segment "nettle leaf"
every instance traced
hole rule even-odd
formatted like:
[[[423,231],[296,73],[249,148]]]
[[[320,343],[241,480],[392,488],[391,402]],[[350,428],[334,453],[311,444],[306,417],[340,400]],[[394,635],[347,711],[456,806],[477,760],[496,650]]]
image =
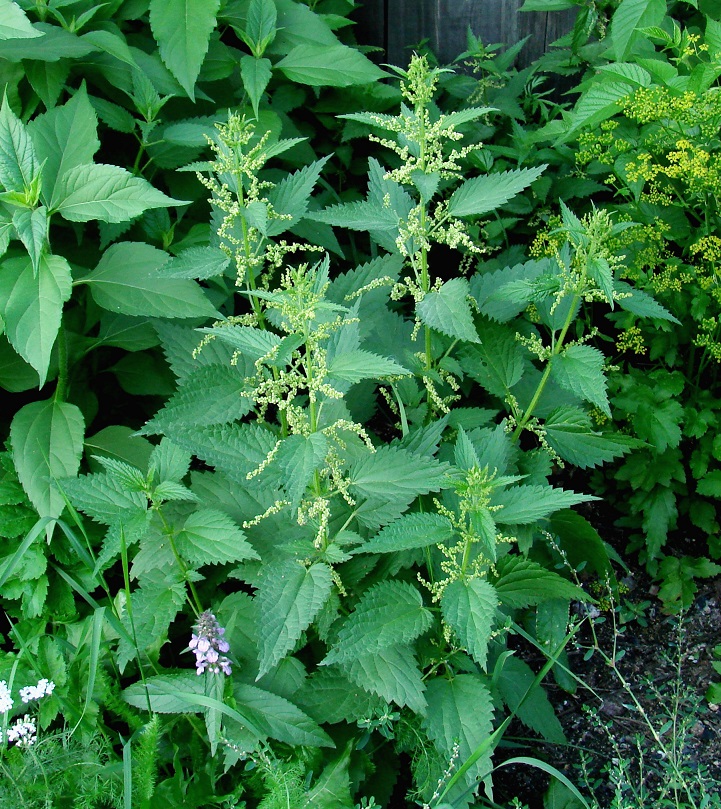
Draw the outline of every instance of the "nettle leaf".
[[[179,386],[178,391],[167,401],[165,405],[140,431],[144,435],[163,434],[170,425],[184,427],[229,423],[241,418],[252,409],[252,401],[243,395],[246,383],[236,367],[216,364],[200,367],[196,372],[185,378]]]
[[[391,500],[408,504],[418,495],[440,490],[446,483],[447,464],[391,446],[383,446],[353,464],[349,472],[349,479],[352,491],[361,496],[387,501]]]
[[[12,0],[0,0],[0,40],[27,38],[33,38],[42,36],[42,32],[35,29],[17,3]]]
[[[205,333],[212,334],[219,340],[235,349],[252,362],[256,361],[268,355],[273,356],[273,352],[281,344],[281,338],[273,332],[248,326],[228,325],[207,328],[200,330]]]
[[[251,102],[255,116],[258,117],[258,111],[261,98],[272,76],[272,64],[270,60],[264,57],[258,58],[246,54],[240,58],[240,64],[241,78],[246,92]]]
[[[14,416],[9,430],[14,464],[19,479],[29,499],[41,517],[59,517],[65,506],[65,500],[53,482],[63,478],[75,476],[79,468],[83,448],[84,420],[81,412],[75,405],[52,399],[25,405]]]
[[[425,686],[413,652],[408,646],[389,646],[372,653],[361,654],[342,665],[343,670],[351,680],[372,694],[376,694],[388,702],[392,702],[402,707],[407,706],[416,713],[421,715],[425,714],[427,704],[424,695]]]
[[[634,288],[625,282],[614,281],[614,290],[622,295],[616,301],[620,308],[642,317],[669,321],[680,325],[680,321],[650,295],[643,290]]]
[[[27,258],[13,258],[2,263],[0,274],[0,307],[4,299],[3,315],[7,337],[13,347],[38,373],[41,387],[45,382],[50,363],[52,349],[61,324],[63,305],[70,298],[72,290],[71,269],[66,259],[60,256],[42,254],[38,261],[37,272],[33,271],[32,261]]]
[[[470,305],[468,299],[470,292],[468,281],[463,278],[454,278],[444,283],[440,289],[428,292],[418,304],[416,310],[419,318],[426,325],[451,337],[475,343],[480,342],[474,324]]]
[[[210,37],[216,26],[216,17],[220,4],[220,0],[150,0],[150,24],[153,35],[159,47],[159,52],[164,64],[178,81],[191,99],[195,100],[195,84],[209,46]]]
[[[498,579],[493,583],[502,604],[513,609],[534,606],[543,601],[562,598],[579,601],[589,601],[589,597],[583,590],[557,574],[532,561],[519,556],[506,556],[497,563]]]
[[[356,805],[351,795],[351,787],[349,771],[349,765],[353,743],[349,742],[341,755],[326,765],[317,780],[309,791],[303,809],[353,809]]]
[[[107,473],[99,473],[88,475],[82,475],[76,478],[67,478],[61,482],[61,488],[75,507],[90,516],[94,520],[108,526],[126,520],[140,518],[144,519],[148,508],[147,497],[141,492],[128,490],[117,477]]]
[[[433,513],[413,513],[404,515],[387,526],[360,547],[356,549],[354,553],[388,553],[444,544],[454,537],[454,529],[447,517]]]
[[[332,669],[320,668],[307,679],[299,696],[300,705],[316,722],[335,724],[343,721],[353,723],[376,712],[382,712],[386,703],[379,697],[363,689],[339,672]]]
[[[22,209],[13,211],[12,222],[18,236],[28,252],[32,264],[33,272],[37,274],[41,256],[48,246],[47,232],[48,228],[47,207],[41,206],[35,209]]]
[[[516,169],[498,173],[486,175],[465,181],[451,196],[448,206],[448,213],[452,216],[460,217],[472,215],[481,215],[495,210],[529,186],[544,172],[548,165],[544,164],[531,169]]]
[[[182,557],[192,565],[197,566],[212,564],[224,564],[230,562],[261,558],[246,540],[244,532],[225,514],[215,509],[203,508],[192,513],[186,520],[176,539],[177,548]]]
[[[377,355],[361,349],[356,349],[337,354],[328,365],[328,375],[346,382],[355,383],[365,379],[375,379],[392,376],[408,376],[410,372],[391,359]]]
[[[282,440],[273,462],[281,470],[283,485],[293,508],[297,508],[311,481],[316,470],[324,463],[328,450],[327,439],[323,433],[317,432],[308,436],[294,435]]]
[[[618,434],[607,436],[592,430],[590,419],[586,413],[577,407],[559,407],[548,414],[544,423],[548,443],[563,459],[581,468],[588,468],[605,463],[629,451],[636,446],[642,445],[637,440]]]
[[[334,205],[322,211],[309,214],[307,218],[316,221],[347,229],[363,231],[393,231],[398,229],[399,217],[393,210],[369,201],[357,201],[349,203]]]
[[[610,418],[611,414],[607,392],[607,382],[604,372],[604,356],[598,349],[587,345],[571,345],[560,354],[553,357],[551,361],[551,376],[559,385],[599,408],[606,415]]]
[[[39,172],[40,166],[32,141],[25,126],[13,112],[5,95],[0,112],[0,183],[8,191],[23,191],[30,188],[34,179]]]
[[[257,727],[270,737],[294,746],[323,747],[336,747],[331,738],[307,715],[291,702],[269,691],[244,683],[234,682],[233,690],[238,712],[249,717]]]
[[[498,596],[493,585],[483,579],[472,579],[467,581],[455,580],[445,587],[441,600],[441,609],[444,620],[454,631],[463,645],[478,664],[486,671],[488,644],[495,621],[495,616],[498,605]]]
[[[541,485],[523,485],[494,491],[492,498],[492,505],[496,507],[500,506],[500,510],[494,513],[494,520],[500,524],[512,524],[525,525],[534,523],[555,511],[583,502],[587,502],[600,499],[593,496]]]
[[[117,166],[102,164],[84,164],[74,166],[58,178],[54,191],[53,212],[58,212],[67,220],[77,222],[96,220],[112,223],[125,222],[138,216],[148,209],[183,205],[187,202],[170,198],[144,180]]]
[[[374,586],[364,594],[353,612],[345,621],[339,632],[337,642],[323,661],[325,665],[340,662],[347,662],[359,655],[373,653],[390,646],[411,642],[428,629],[432,621],[431,613],[424,608],[421,595],[414,585],[399,581],[385,581]]]
[[[258,583],[258,591],[255,599],[258,609],[259,667],[258,679],[278,664],[294,647],[301,635],[313,622],[329,597],[332,587],[331,569],[323,563],[316,563],[307,569],[293,559],[264,565]]]
[[[460,674],[451,679],[436,677],[429,682],[426,692],[428,709],[424,724],[429,737],[434,743],[439,753],[449,761],[455,754],[459,762],[464,763],[481,743],[487,740],[493,729],[493,702],[488,688],[477,676],[470,674]],[[475,785],[491,771],[491,748],[466,772],[466,783]]]
[[[229,265],[230,260],[223,251],[218,248],[206,246],[204,247],[190,247],[180,252],[177,256],[172,258],[159,270],[159,274],[169,278],[193,279],[204,280],[222,275]]]
[[[366,57],[357,50],[338,43],[321,45],[307,44],[296,45],[284,58],[275,64],[291,81],[313,86],[345,87],[360,84],[370,84],[389,75],[377,67]]]
[[[562,727],[543,688],[538,684],[526,695],[534,684],[535,674],[525,662],[511,655],[505,661],[497,685],[504,702],[510,711],[515,713],[526,726],[539,734],[548,741],[559,744],[564,744],[566,740]]]
[[[276,213],[291,217],[290,219],[280,219],[270,222],[267,231],[269,237],[278,235],[292,227],[306,214],[311,195],[323,168],[330,156],[327,156],[283,178],[269,193],[268,198]]]
[[[51,208],[57,207],[59,201],[55,194],[57,180],[72,168],[91,163],[95,154],[100,147],[100,142],[97,137],[97,118],[83,84],[71,99],[65,104],[38,116],[28,124],[28,132],[33,142],[38,159],[43,162],[42,177],[43,198]]]
[[[490,322],[479,323],[478,330],[481,344],[463,347],[460,357],[462,368],[491,394],[504,400],[509,391],[521,378],[524,372],[524,361],[523,350],[516,339],[514,330],[506,326]]]
[[[174,318],[212,317],[218,314],[196,281],[181,279],[169,279],[161,276],[157,271],[167,262],[168,254],[145,243],[121,242],[108,248],[95,269],[82,278],[82,282],[90,285],[92,295],[97,304],[108,310],[125,314]]]

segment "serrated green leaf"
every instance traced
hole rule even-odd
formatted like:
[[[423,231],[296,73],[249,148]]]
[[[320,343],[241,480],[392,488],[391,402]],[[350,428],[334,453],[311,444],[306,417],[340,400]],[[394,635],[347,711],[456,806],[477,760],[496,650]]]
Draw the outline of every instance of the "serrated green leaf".
[[[131,52],[125,39],[122,35],[114,32],[99,29],[85,32],[81,37],[82,40],[91,44],[101,52],[112,56],[136,69],[140,68],[139,67]]]
[[[406,646],[390,646],[368,654],[362,654],[341,666],[349,678],[370,693],[378,695],[388,702],[393,702],[401,707],[407,706],[416,713],[421,715],[425,714],[427,705],[424,695],[424,684],[412,650]]]
[[[269,237],[276,236],[292,227],[306,214],[310,197],[329,155],[285,177],[269,192],[268,197],[276,213],[283,215],[291,218],[274,220],[269,223],[267,232]]]
[[[28,252],[34,273],[38,273],[41,256],[48,247],[48,221],[47,208],[41,206],[35,209],[23,209],[13,211],[12,221],[18,236]]]
[[[559,407],[549,413],[544,423],[548,443],[563,459],[584,469],[605,463],[629,451],[639,443],[622,435],[606,436],[592,430],[590,420],[586,413],[575,407]]]
[[[365,84],[378,81],[388,75],[357,50],[338,43],[325,45],[301,44],[293,48],[276,65],[290,80],[302,84],[313,86],[347,87],[352,85]]]
[[[650,295],[641,289],[636,289],[624,282],[614,281],[614,290],[622,295],[616,301],[620,308],[640,316],[669,321],[680,325],[680,321]]]
[[[463,278],[455,278],[444,283],[440,289],[428,292],[418,304],[416,310],[419,318],[426,325],[451,337],[475,343],[480,342],[474,324],[470,305],[468,299],[470,292],[468,281]]]
[[[85,164],[90,164],[100,145],[96,134],[97,126],[96,115],[83,85],[67,103],[38,116],[28,124],[28,131],[33,143],[38,159],[43,162],[42,179],[43,198],[51,208],[57,206],[58,201],[55,197],[55,189],[58,179],[72,168]]]
[[[587,594],[581,589],[554,572],[548,570],[537,563],[518,556],[508,556],[498,562],[498,577],[494,583],[495,588],[502,604],[513,609],[534,606],[546,600],[562,598],[584,601],[588,600]]]
[[[55,62],[62,58],[76,59],[97,51],[96,47],[88,42],[83,42],[81,38],[59,26],[46,23],[34,23],[34,29],[42,34],[42,37],[24,38],[15,38],[8,40],[0,40],[0,58],[13,62],[19,62],[25,60],[37,60],[51,62]]]
[[[8,191],[23,191],[31,188],[34,179],[39,172],[40,166],[32,141],[24,125],[11,109],[5,95],[0,112],[0,184]]]
[[[339,632],[337,641],[322,663],[326,665],[339,662],[347,663],[358,656],[375,653],[384,648],[413,641],[429,627],[432,621],[431,614],[424,608],[420,592],[412,585],[398,581],[390,580],[378,584],[365,593],[354,611],[344,622]]]
[[[7,337],[13,347],[38,373],[41,387],[45,382],[50,363],[52,349],[61,324],[63,305],[71,296],[72,288],[71,268],[66,260],[60,256],[42,254],[35,274],[29,258],[13,258],[2,263],[0,275],[0,306],[4,305],[2,312]]]
[[[258,58],[248,55],[241,56],[240,64],[241,78],[246,92],[251,102],[255,116],[258,117],[260,100],[272,76],[272,64],[270,60],[266,58]]]
[[[42,36],[43,33],[34,28],[22,10],[17,4],[11,0],[0,0],[0,40],[33,38]]]
[[[383,528],[379,533],[355,550],[355,553],[388,553],[446,544],[454,535],[454,529],[447,517],[433,513],[414,513],[404,515],[389,525]]]
[[[451,196],[448,206],[448,213],[453,216],[460,217],[474,215],[478,216],[495,210],[532,184],[548,166],[544,164],[530,169],[516,169],[498,173],[486,175],[465,181]]]
[[[186,427],[229,423],[241,418],[249,412],[252,407],[252,401],[243,395],[245,388],[244,380],[236,367],[212,364],[198,368],[196,372],[185,378],[179,386],[178,391],[167,401],[165,405],[139,432],[147,435],[163,433],[170,424]]]
[[[244,39],[251,49],[260,52],[272,41],[276,33],[277,11],[274,0],[251,0],[248,10]]]
[[[105,99],[90,97],[90,102],[100,119],[109,127],[117,131],[129,134],[135,130],[136,122],[132,114],[127,110],[120,106]]]
[[[624,62],[632,52],[634,44],[640,35],[636,30],[645,27],[660,26],[666,14],[667,9],[665,0],[622,0],[611,19],[609,35],[612,48],[617,62]]]
[[[193,566],[199,566],[211,564],[221,564],[249,559],[259,559],[258,555],[248,542],[243,531],[225,514],[215,509],[203,508],[192,513],[186,520],[176,539],[177,549],[181,556]]]
[[[293,508],[297,508],[316,471],[324,462],[328,451],[328,441],[323,433],[317,432],[308,436],[298,435],[291,436],[281,441],[273,463],[280,469],[285,490]]]
[[[216,338],[242,353],[244,357],[254,362],[268,355],[273,356],[273,352],[281,344],[281,338],[272,332],[247,326],[240,326],[228,324],[200,330],[206,333],[213,334]]]
[[[258,607],[259,667],[258,679],[273,668],[293,648],[303,632],[309,627],[325,603],[332,589],[331,569],[323,563],[317,563],[306,569],[295,561],[281,561],[264,566],[259,579],[256,603]]]
[[[611,117],[621,110],[621,102],[634,91],[628,83],[620,81],[612,82],[606,82],[593,84],[579,100],[570,117],[570,126],[564,137],[568,139],[582,128],[589,128]],[[646,0],[642,0],[645,4]]]
[[[322,668],[312,674],[307,680],[299,697],[299,705],[317,722],[334,724],[343,721],[351,724],[384,709],[385,703],[380,697],[365,690],[334,669]]]
[[[322,211],[308,214],[308,218],[315,221],[352,230],[367,231],[392,231],[398,228],[399,218],[394,211],[372,202],[364,201],[359,201],[331,206]]]
[[[218,314],[197,283],[191,280],[163,278],[158,271],[167,261],[167,254],[145,243],[121,242],[108,248],[95,269],[81,280],[89,285],[94,299],[98,305],[108,310],[129,315],[176,318],[211,317]]]
[[[147,710],[149,696],[152,710],[160,714],[185,713],[201,713],[203,709],[201,705],[192,703],[176,695],[181,693],[204,694],[205,685],[204,679],[191,672],[185,671],[177,673],[169,673],[147,677],[144,682],[137,682],[126,688],[122,693],[123,699],[131,705],[142,710]]]
[[[542,736],[548,741],[559,744],[564,744],[566,740],[562,727],[542,687],[538,684],[527,694],[534,682],[535,674],[525,662],[511,655],[505,661],[498,682],[498,688],[509,711],[514,712],[525,725]]]
[[[79,409],[73,404],[52,399],[25,405],[14,415],[10,429],[10,439],[15,467],[20,482],[33,505],[41,517],[59,517],[65,506],[65,500],[53,483],[60,479],[76,475],[79,468],[83,445],[84,419]]]
[[[206,280],[223,274],[229,265],[231,260],[218,248],[210,247],[191,247],[182,251],[159,269],[158,273],[164,277],[173,278]]]
[[[486,671],[488,646],[495,620],[496,611],[498,606],[498,596],[494,587],[488,581],[480,579],[456,580],[445,587],[441,600],[441,609],[444,620],[454,631],[465,648],[481,667]]]
[[[150,26],[164,64],[178,81],[191,99],[195,100],[195,84],[208,49],[211,34],[216,26],[216,15],[220,6],[220,0],[150,0]]]
[[[187,202],[168,197],[144,180],[117,166],[102,164],[84,164],[74,166],[58,178],[54,193],[53,212],[59,212],[67,220],[77,222],[96,220],[113,223],[128,221],[138,216],[148,209],[183,205]]]
[[[428,710],[424,725],[429,737],[445,760],[449,760],[455,755],[460,763],[464,763],[471,755],[490,735],[493,729],[493,704],[489,690],[477,676],[470,674],[460,674],[451,679],[436,677],[429,682],[427,689]],[[467,785],[476,784],[491,771],[491,750],[480,757],[465,775]]]
[[[611,413],[606,389],[607,383],[604,373],[604,356],[598,349],[587,345],[571,345],[561,353],[553,357],[551,361],[551,376],[562,387],[594,405],[610,418]]]
[[[570,509],[566,509],[551,515],[549,530],[556,535],[560,546],[565,552],[569,562],[577,570],[583,562],[587,564],[587,569],[596,572],[602,581],[609,580],[614,587],[616,580],[614,571],[609,558],[609,553],[604,542],[596,530],[584,517]]]
[[[128,491],[118,478],[106,473],[90,474],[74,478],[67,478],[61,481],[61,488],[74,506],[88,515],[94,520],[109,525],[125,519],[140,518],[144,519],[147,511],[147,497],[139,491]]]
[[[391,359],[377,355],[361,349],[357,349],[337,354],[328,365],[328,375],[346,382],[355,383],[365,379],[376,379],[391,376],[407,376],[410,372]]]
[[[523,350],[516,339],[514,330],[506,326],[490,322],[479,323],[477,331],[480,338],[480,344],[464,347],[460,355],[462,369],[492,394],[504,400],[510,390],[522,378],[524,371],[524,363]]]

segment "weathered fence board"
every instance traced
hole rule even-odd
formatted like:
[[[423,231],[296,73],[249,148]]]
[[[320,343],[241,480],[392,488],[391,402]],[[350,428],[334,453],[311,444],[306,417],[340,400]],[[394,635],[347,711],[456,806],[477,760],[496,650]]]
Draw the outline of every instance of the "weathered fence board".
[[[363,6],[354,14],[358,21],[357,36],[362,44],[382,46],[385,52],[385,59],[392,64],[407,65],[411,48],[426,37],[441,63],[448,63],[466,48],[466,34],[468,27],[485,43],[514,44],[526,36],[530,37],[517,61],[520,66],[527,65],[545,52],[550,44],[571,29],[575,12],[518,12],[524,0],[363,0]]]

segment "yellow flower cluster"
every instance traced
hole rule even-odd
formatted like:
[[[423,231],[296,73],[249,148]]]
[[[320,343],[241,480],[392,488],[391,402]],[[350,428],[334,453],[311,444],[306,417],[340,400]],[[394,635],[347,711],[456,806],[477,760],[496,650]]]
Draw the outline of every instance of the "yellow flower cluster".
[[[641,355],[645,354],[647,350],[641,330],[638,326],[633,326],[620,333],[616,340],[616,347],[619,352],[631,352],[635,354]]]
[[[668,87],[656,86],[652,87],[641,87],[624,99],[622,103],[623,110],[627,117],[641,124],[668,119],[684,124],[690,124],[695,123],[693,109],[698,97],[694,92],[688,91],[680,95],[673,95]]]
[[[676,141],[676,150],[668,153],[667,158],[669,165],[663,170],[669,177],[682,180],[691,192],[699,194],[710,193],[714,195],[721,195],[721,160],[718,154],[713,154],[684,138]]]

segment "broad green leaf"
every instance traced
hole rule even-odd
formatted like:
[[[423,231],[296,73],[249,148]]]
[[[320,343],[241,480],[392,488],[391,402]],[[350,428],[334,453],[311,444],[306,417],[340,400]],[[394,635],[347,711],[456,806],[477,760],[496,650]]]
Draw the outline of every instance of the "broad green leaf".
[[[444,486],[447,466],[432,459],[419,456],[405,450],[389,446],[383,446],[364,457],[352,465],[349,474],[351,489],[362,496],[387,500],[399,500],[408,503],[418,495],[440,490]]]
[[[616,61],[621,62],[625,61],[632,52],[636,41],[641,35],[636,30],[645,27],[660,26],[666,14],[667,8],[665,0],[622,0],[611,19],[609,34],[611,45]]]
[[[345,87],[360,84],[371,84],[389,75],[377,67],[366,57],[357,50],[340,44],[326,45],[301,44],[295,47],[275,65],[279,69],[292,81],[313,86]]]
[[[610,418],[611,414],[607,392],[607,382],[604,373],[604,366],[605,358],[599,350],[591,346],[575,344],[568,347],[562,353],[558,354],[551,359],[551,376],[562,387],[594,405]]]
[[[199,704],[193,703],[177,695],[182,693],[199,694],[204,694],[205,685],[203,677],[198,677],[194,672],[188,671],[174,673],[167,673],[146,678],[144,682],[139,681],[126,688],[122,693],[123,700],[141,710],[147,710],[149,696],[152,711],[165,714],[180,713],[202,713],[203,707]]]
[[[335,205],[320,212],[315,212],[307,216],[311,220],[349,229],[363,231],[390,231],[398,229],[399,217],[394,211],[372,202],[361,201]]]
[[[290,219],[280,219],[269,222],[267,232],[268,236],[275,236],[292,227],[306,214],[312,192],[317,182],[323,167],[329,158],[327,156],[285,177],[269,192],[268,197],[276,213],[284,215]]]
[[[356,349],[336,355],[328,365],[328,375],[346,382],[355,383],[365,379],[376,379],[391,376],[407,376],[410,372],[391,359],[383,357],[361,349]]]
[[[17,38],[0,40],[0,59],[5,59],[11,62],[18,62],[26,60],[37,60],[49,62],[55,62],[62,58],[77,59],[97,51],[96,47],[88,42],[84,42],[81,38],[59,26],[46,23],[35,23],[33,27],[43,36],[28,38]]]
[[[72,168],[85,164],[90,164],[101,143],[96,136],[97,124],[96,115],[83,85],[67,103],[38,116],[28,124],[28,131],[34,145],[38,159],[43,162],[42,179],[43,197],[50,207],[57,207],[59,202],[54,193],[58,178],[64,175]]]
[[[456,754],[459,765],[464,763],[481,743],[487,740],[493,729],[493,702],[488,688],[477,676],[470,674],[460,674],[451,679],[436,677],[429,682],[426,692],[428,707],[424,725],[429,737],[434,743],[439,753],[447,760]],[[491,771],[491,751],[487,751],[466,773],[466,783],[475,785]]]
[[[109,247],[94,270],[82,278],[82,283],[89,284],[94,299],[98,305],[110,311],[131,315],[174,318],[211,317],[218,314],[195,281],[183,279],[168,279],[159,274],[159,269],[167,262],[168,256],[164,252],[144,243],[121,242]]]
[[[193,279],[204,280],[222,275],[231,262],[227,255],[218,248],[210,247],[191,247],[184,250],[165,264],[158,272],[165,277],[172,278]]]
[[[312,719],[291,702],[270,692],[248,684],[235,682],[233,688],[237,710],[243,715],[247,714],[258,727],[268,736],[293,746],[322,747],[335,747],[333,741]]]
[[[146,439],[137,435],[135,430],[127,426],[111,425],[86,438],[84,444],[85,451],[91,471],[100,471],[101,465],[92,456],[112,457],[136,467],[142,471],[147,470],[148,463],[153,447]]]
[[[374,653],[388,647],[411,642],[428,629],[432,621],[431,614],[424,608],[421,596],[417,588],[404,582],[389,580],[376,585],[365,593],[353,612],[342,625],[335,644],[322,663],[328,665],[338,662],[348,662],[358,656]]]
[[[60,483],[62,488],[74,506],[90,516],[94,521],[109,525],[125,520],[140,518],[144,520],[147,510],[147,498],[141,491],[129,491],[116,476],[106,473],[97,473],[64,480]]]
[[[262,329],[252,327],[227,324],[219,326],[202,329],[203,332],[214,335],[216,339],[220,340],[238,351],[253,363],[266,356],[273,357],[282,340],[275,333]]]
[[[48,246],[48,223],[47,208],[41,206],[34,209],[22,209],[14,211],[12,221],[18,236],[28,252],[34,273],[38,272],[41,256]]]
[[[17,3],[12,0],[0,0],[0,40],[27,38],[33,38],[42,36],[42,32],[35,29]]]
[[[602,74],[612,76],[616,79],[624,80],[636,87],[649,87],[653,81],[650,73],[642,67],[632,62],[628,63],[613,63],[606,65],[601,65],[598,69]]]
[[[535,674],[525,662],[514,656],[510,656],[505,661],[498,682],[498,688],[505,703],[510,711],[515,712],[518,717],[527,727],[543,736],[547,741],[563,745],[566,740],[562,727],[546,694],[541,686],[537,684],[526,697],[526,694],[534,682]]]
[[[640,316],[669,321],[680,325],[680,321],[650,295],[642,290],[634,288],[624,282],[614,281],[614,290],[622,294],[616,301],[620,308]]]
[[[331,592],[332,582],[330,567],[319,562],[306,569],[298,562],[288,560],[265,565],[262,569],[255,601],[258,608],[259,668],[258,679],[275,666],[293,649],[301,635],[315,619]]]
[[[564,136],[565,140],[570,138],[582,128],[589,128],[611,117],[621,109],[621,102],[634,91],[628,83],[619,81],[613,82],[606,81],[602,83],[594,83],[579,100],[570,117],[570,127]],[[648,0],[641,0],[644,4]]]
[[[488,644],[495,621],[495,616],[498,605],[498,596],[492,584],[483,579],[457,580],[445,587],[441,600],[441,608],[444,620],[454,631],[465,648],[481,667],[486,670],[487,662]]]
[[[98,29],[86,32],[80,36],[82,40],[94,46],[101,52],[112,56],[136,69],[138,66],[123,36],[110,31]]]
[[[318,779],[308,793],[307,800],[302,809],[353,809],[356,805],[351,797],[350,786],[349,766],[352,747],[352,743],[348,743],[342,755],[327,764],[321,773]]]
[[[517,169],[482,176],[465,181],[451,196],[448,206],[448,213],[453,216],[460,217],[473,215],[478,216],[495,210],[532,184],[543,172],[548,167],[544,164],[531,169]]]
[[[461,353],[461,364],[464,370],[492,395],[505,399],[511,388],[522,378],[524,371],[523,349],[515,338],[515,329],[489,322],[478,325],[478,333],[480,337],[480,344],[465,346]]]
[[[163,62],[179,82],[191,99],[195,100],[195,84],[208,49],[211,34],[216,26],[216,15],[220,6],[220,0],[150,0],[150,25]]]
[[[456,339],[464,340],[475,343],[480,342],[474,324],[470,305],[468,301],[470,294],[468,281],[463,278],[455,278],[444,283],[439,289],[428,292],[418,304],[416,310],[419,318],[426,325]]]
[[[606,436],[592,430],[589,416],[577,407],[560,407],[548,414],[544,426],[549,446],[565,460],[581,468],[587,468],[603,464],[631,450],[638,442],[619,434],[610,436]]]
[[[252,406],[252,401],[243,395],[245,388],[244,380],[235,367],[214,364],[200,367],[180,384],[177,392],[167,401],[165,406],[139,431],[144,434],[162,434],[170,424],[188,428],[195,426],[229,423],[241,418],[249,412]]]
[[[534,523],[555,511],[580,503],[600,499],[590,495],[581,494],[549,486],[537,485],[521,485],[500,490],[496,490],[492,496],[492,503],[494,507],[501,507],[493,513],[495,521],[500,524],[512,524],[525,525]]]
[[[80,411],[75,405],[53,399],[24,405],[14,416],[10,428],[10,439],[15,467],[19,479],[30,500],[41,517],[59,517],[65,506],[65,500],[54,484],[56,480],[77,475],[83,448],[84,420]]]
[[[135,130],[136,122],[134,117],[129,111],[122,107],[105,99],[90,97],[90,102],[95,110],[99,118],[110,128],[123,133],[131,133]]]
[[[37,157],[32,141],[25,126],[13,112],[5,95],[0,112],[0,184],[8,191],[29,191],[40,169],[40,162]]]
[[[320,668],[308,678],[298,699],[300,705],[316,722],[333,724],[341,722],[354,723],[361,719],[384,709],[385,705],[381,698],[364,690],[335,669]]]
[[[584,591],[559,575],[534,562],[519,556],[508,556],[498,562],[498,577],[494,585],[502,604],[513,609],[534,606],[546,600],[565,598],[571,600],[588,601],[589,597]]]
[[[177,548],[181,556],[193,566],[199,566],[211,564],[221,564],[248,559],[259,559],[258,555],[246,539],[243,531],[226,515],[215,509],[202,508],[190,514],[176,538]]]
[[[378,695],[388,702],[393,702],[401,707],[407,706],[416,713],[421,715],[425,714],[427,705],[424,695],[424,685],[421,674],[412,651],[409,647],[400,645],[383,648],[373,653],[362,654],[342,665],[343,669],[349,678],[370,693]]]
[[[324,463],[328,450],[328,443],[325,435],[319,431],[308,436],[294,435],[282,440],[279,446],[273,463],[280,468],[284,487],[293,508],[297,508],[317,469]]]
[[[52,349],[61,324],[63,304],[70,298],[72,289],[71,269],[66,259],[59,256],[42,254],[35,274],[31,260],[24,258],[12,258],[0,264],[0,307],[4,298],[3,316],[5,320],[7,337],[17,352],[38,371],[41,387],[45,382],[50,362]]]
[[[260,100],[272,76],[272,64],[270,60],[266,58],[259,58],[249,55],[243,55],[240,61],[241,78],[246,92],[251,102],[255,116],[258,117]]]
[[[254,53],[262,53],[267,45],[271,43],[276,34],[277,12],[274,0],[251,0],[248,10],[244,39]]]
[[[125,222],[138,216],[148,209],[184,205],[186,202],[168,197],[144,180],[117,166],[101,164],[81,164],[73,167],[59,177],[55,187],[53,209],[69,221],[78,222],[97,220],[113,223]]]
[[[357,549],[355,553],[387,553],[426,547],[433,545],[443,545],[454,536],[454,529],[447,517],[433,513],[413,513],[404,515],[384,528],[377,534]]]

